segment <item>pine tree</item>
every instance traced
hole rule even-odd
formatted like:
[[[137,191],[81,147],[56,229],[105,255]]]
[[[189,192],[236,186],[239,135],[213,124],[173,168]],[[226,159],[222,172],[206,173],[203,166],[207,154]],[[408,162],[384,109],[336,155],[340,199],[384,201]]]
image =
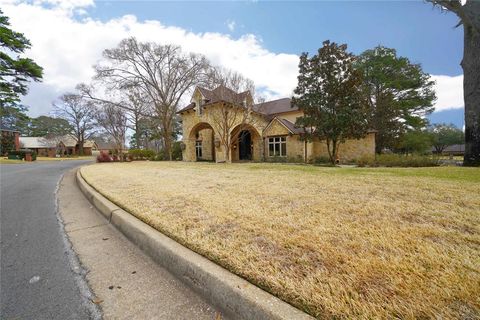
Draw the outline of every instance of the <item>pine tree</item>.
[[[430,79],[430,75],[422,71],[421,66],[417,64],[412,64],[406,57],[398,57],[395,49],[379,46],[371,50],[367,50],[360,55],[355,66],[362,72],[365,85],[365,91],[368,98],[369,112],[369,126],[377,131],[376,138],[376,152],[380,153],[385,148],[392,149],[403,139],[403,135],[409,130],[420,130],[427,125],[425,115],[430,113],[434,110],[433,103],[435,101],[434,82]]]
[[[23,58],[18,55],[30,47],[30,42],[23,34],[10,30],[8,17],[4,16],[0,9],[0,105],[1,108],[0,113],[4,126],[8,120],[16,129],[17,122],[23,121],[26,116],[25,112],[25,108],[19,105],[20,96],[26,94],[28,90],[27,86],[28,80],[41,81],[43,69],[29,58]]]

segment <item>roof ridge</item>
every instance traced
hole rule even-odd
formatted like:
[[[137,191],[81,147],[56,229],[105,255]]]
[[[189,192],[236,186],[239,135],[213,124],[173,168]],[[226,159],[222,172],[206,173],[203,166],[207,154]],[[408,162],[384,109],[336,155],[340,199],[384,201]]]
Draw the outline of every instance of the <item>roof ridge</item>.
[[[276,102],[277,101],[284,100],[286,99],[291,100],[291,98],[287,97],[283,98],[280,98],[276,99],[263,102],[259,103],[256,104],[256,105],[264,103]]]

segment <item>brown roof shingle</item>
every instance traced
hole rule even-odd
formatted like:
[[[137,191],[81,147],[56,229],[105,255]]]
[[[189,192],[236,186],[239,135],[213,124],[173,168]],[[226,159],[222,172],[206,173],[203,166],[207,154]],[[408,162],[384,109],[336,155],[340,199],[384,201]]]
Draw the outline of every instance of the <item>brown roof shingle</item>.
[[[289,98],[281,98],[283,99],[279,99],[265,102],[257,104],[254,106],[254,110],[260,113],[267,115],[273,115],[286,112],[299,110],[296,106],[292,106],[291,103],[291,99]]]

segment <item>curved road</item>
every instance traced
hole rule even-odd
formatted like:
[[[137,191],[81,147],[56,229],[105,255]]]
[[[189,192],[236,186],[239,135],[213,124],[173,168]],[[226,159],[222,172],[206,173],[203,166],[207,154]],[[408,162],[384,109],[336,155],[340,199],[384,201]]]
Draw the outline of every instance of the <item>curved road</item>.
[[[82,278],[72,271],[70,257],[75,256],[65,242],[64,234],[56,215],[55,192],[58,181],[64,172],[89,161],[69,160],[67,161],[51,161],[0,165],[1,179],[1,198],[0,243],[1,249],[0,266],[1,300],[0,319],[88,319],[94,316],[88,309],[85,297],[80,288],[87,288]]]

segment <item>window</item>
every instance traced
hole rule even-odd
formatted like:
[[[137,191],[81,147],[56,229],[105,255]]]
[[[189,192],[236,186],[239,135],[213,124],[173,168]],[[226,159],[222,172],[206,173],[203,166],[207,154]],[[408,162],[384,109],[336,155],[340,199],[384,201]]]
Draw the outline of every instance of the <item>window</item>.
[[[202,141],[196,141],[195,147],[196,153],[196,157],[197,159],[201,159],[202,157]]]
[[[268,138],[269,156],[272,157],[286,157],[286,137],[284,136],[282,137],[272,137]]]

